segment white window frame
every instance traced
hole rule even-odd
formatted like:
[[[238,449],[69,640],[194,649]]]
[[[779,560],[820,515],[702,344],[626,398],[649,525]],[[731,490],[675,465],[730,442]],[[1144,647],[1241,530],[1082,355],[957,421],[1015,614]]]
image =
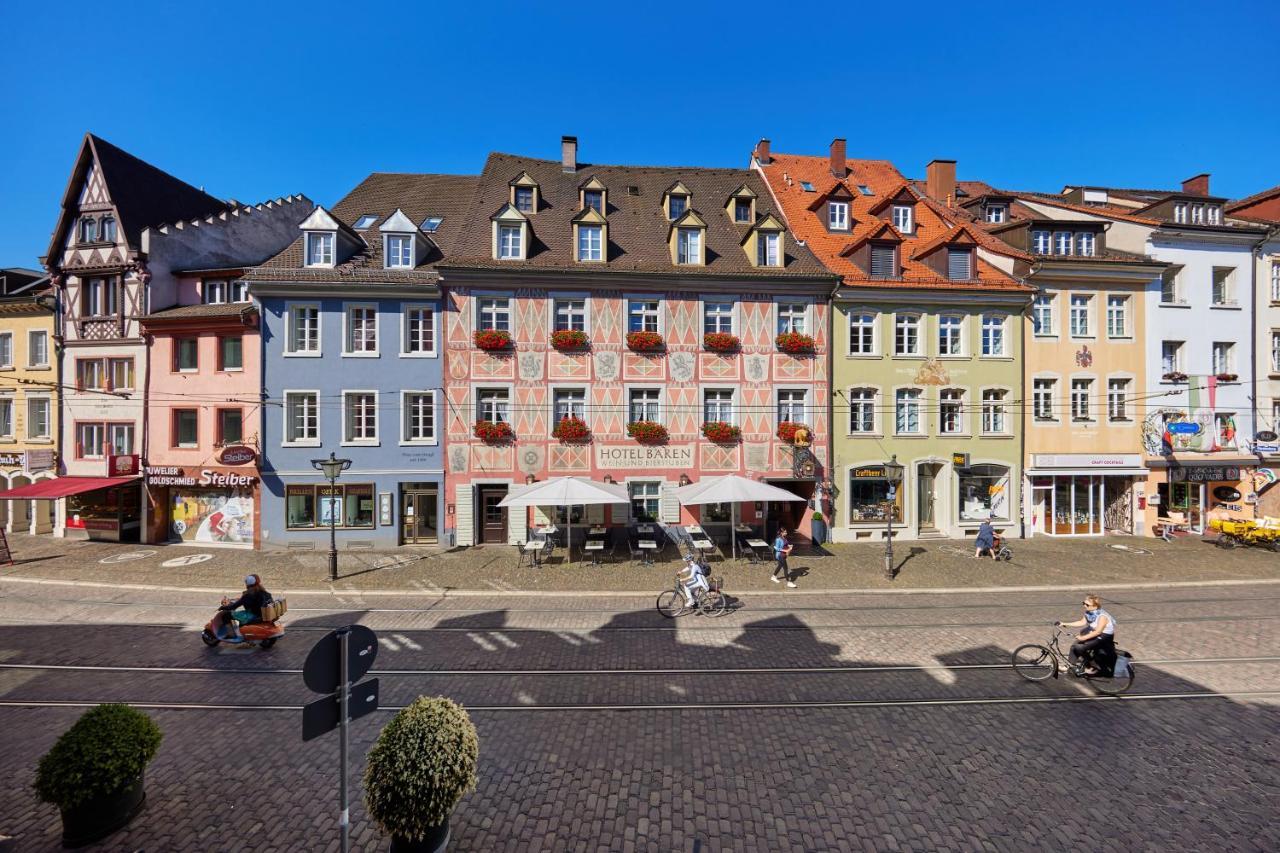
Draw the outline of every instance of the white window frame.
[[[76,459],[91,460],[104,458],[106,450],[106,423],[102,421],[79,421],[75,423],[74,440],[76,448]],[[96,449],[92,449],[89,442],[83,441],[87,430],[93,430],[97,438],[97,444]],[[175,429],[175,435],[172,443],[175,448],[182,446],[177,444],[176,433],[176,411],[171,414],[171,423]]]
[[[381,341],[380,326],[381,318],[377,303],[350,302],[343,302],[343,341],[342,358],[379,358]],[[373,350],[356,350],[351,348],[353,341],[353,328],[352,316],[354,311],[371,311],[373,322]]]
[[[702,424],[715,421],[737,425],[739,421],[739,404],[736,386],[730,385],[705,385],[700,388],[699,396],[701,405],[700,422]],[[722,395],[727,394],[728,416],[714,419],[707,419],[708,394]],[[723,404],[724,400],[718,400],[717,409]]]
[[[400,315],[400,358],[433,358],[438,357],[439,350],[440,322],[441,317],[437,303],[402,303]],[[407,348],[410,336],[410,315],[415,312],[425,312],[431,319],[431,348],[419,351],[411,350]]]
[[[1057,410],[1057,392],[1059,387],[1060,377],[1056,376],[1033,376],[1031,384],[1031,394],[1032,398],[1031,407],[1032,423],[1047,424],[1058,423],[1060,419]],[[1042,417],[1040,412],[1042,401],[1048,416]],[[1042,389],[1037,387],[1037,383],[1047,383],[1047,389]]]
[[[1270,301],[1274,303],[1280,302],[1280,260],[1272,260],[1270,267]]]
[[[1072,231],[1055,231],[1053,234],[1053,254],[1061,256],[1069,256],[1073,254],[1074,246],[1074,236]]]
[[[1095,421],[1094,412],[1093,390],[1097,381],[1095,376],[1087,375],[1076,375],[1069,378],[1069,404],[1070,422],[1075,423],[1087,423]],[[1078,387],[1080,383],[1084,383],[1084,392],[1082,396]]]
[[[379,406],[379,391],[372,389],[341,389],[341,421],[340,425],[341,433],[340,446],[379,446],[381,421]],[[373,424],[373,438],[348,438],[347,429],[350,404],[350,398],[357,395],[364,396],[372,396]]]
[[[550,386],[549,407],[549,421],[553,430],[561,419],[559,409],[559,395],[566,392],[571,393],[576,392],[582,395],[581,413],[580,417],[584,422],[589,423],[588,416],[590,405],[590,389],[584,384],[555,384]],[[574,407],[570,405],[569,411],[572,415]]]
[[[908,235],[914,233],[914,206],[906,204],[893,204],[892,210],[891,220],[896,230],[904,235]]]
[[[1211,365],[1213,374],[1236,372],[1235,361],[1235,346],[1233,341],[1212,341],[1211,346]],[[1219,352],[1223,354],[1223,364],[1219,364]]]
[[[473,299],[473,331],[480,331],[494,330],[499,331],[506,331],[514,336],[513,321],[512,299],[507,296],[494,294],[476,293]],[[494,302],[492,316],[495,321],[504,313],[506,317],[506,330],[497,329],[496,324],[492,326],[484,325],[486,314],[486,302]]]
[[[552,310],[550,318],[551,324],[550,333],[558,330],[558,322],[562,303],[581,302],[582,331],[590,336],[591,330],[591,299],[586,293],[564,293],[556,295],[552,300],[551,305]]]
[[[53,410],[52,397],[44,394],[29,394],[26,399],[27,406],[26,417],[26,436],[29,441],[52,441],[52,424]],[[33,418],[33,407],[37,404],[44,404],[44,429],[41,433],[32,431],[37,419]]]
[[[1130,407],[1132,403],[1133,376],[1125,375],[1113,375],[1107,377],[1107,423],[1131,423]],[[1115,385],[1123,382],[1121,395],[1117,395]],[[1117,416],[1117,399],[1121,400],[1119,416]]]
[[[663,486],[666,482],[660,479],[646,478],[631,479],[626,477],[625,482],[629,501],[627,510],[633,517],[637,517],[634,507],[635,497],[632,487],[643,486],[647,492],[652,487],[656,487],[655,494],[642,496],[642,501],[656,500],[657,512],[644,514],[654,520],[650,523],[658,523],[662,516]]]
[[[676,261],[677,265],[702,265],[704,256],[703,249],[704,236],[702,228],[685,226],[677,229],[677,244]]]
[[[627,384],[625,388],[625,424],[629,425],[638,421],[632,420],[633,406],[633,396],[634,392],[656,393],[656,417],[652,421],[663,425],[666,412],[666,402],[663,385],[650,384]],[[646,401],[646,410],[648,401]]]
[[[729,322],[729,329],[727,330],[717,328],[716,332],[737,335],[739,326],[738,313],[738,301],[727,298],[704,298],[700,300],[700,312],[702,320],[702,334],[708,334],[708,321],[712,316],[710,312],[710,306],[729,306],[728,318]],[[714,316],[717,321],[716,325],[719,326],[726,316],[723,312],[718,310]]]
[[[1223,267],[1213,266],[1211,270],[1211,307],[1236,307],[1239,301],[1235,299],[1235,267]],[[1222,299],[1218,299],[1216,291],[1218,280],[1217,274],[1220,269],[1227,273],[1222,280]]]
[[[312,302],[303,303],[299,302],[288,302],[285,307],[285,339],[283,356],[299,358],[317,358],[322,356],[323,318],[323,311],[320,303]],[[299,310],[314,310],[316,318],[315,348],[303,350],[293,348],[295,337],[295,313]]]
[[[524,256],[524,224],[497,223],[497,260],[522,260]],[[514,235],[511,239],[507,239],[508,235]]]
[[[586,223],[577,225],[577,238],[575,246],[576,257],[579,262],[596,263],[604,261],[605,257],[605,242],[603,225]],[[595,233],[595,246],[591,245],[590,235]],[[587,244],[584,251],[584,238]]]
[[[996,312],[989,312],[981,315],[980,344],[980,357],[985,358],[993,358],[997,359],[1009,357],[1008,315]],[[997,337],[1000,345],[998,349],[993,348],[988,352],[988,331],[994,332]]]
[[[1011,391],[1007,388],[1001,386],[981,387],[979,394],[980,420],[980,431],[982,435],[997,436],[1010,434],[1010,415],[1008,407]],[[1000,421],[1000,428],[995,428],[991,425],[997,415]],[[1000,395],[992,399],[990,395]]]
[[[1003,204],[988,204],[985,209],[985,222],[993,224],[1000,224],[1006,221],[1007,215],[1007,205]]]
[[[472,425],[486,419],[481,417],[482,395],[489,393],[501,393],[506,395],[505,414],[505,419],[501,421],[510,425],[514,428],[514,420],[512,408],[514,404],[514,387],[510,384],[499,383],[479,385],[473,388],[472,396],[473,408]]]
[[[794,319],[799,318],[803,324],[803,329],[796,333],[813,336],[813,302],[799,299],[775,299],[773,308],[774,320],[773,326],[775,335],[792,331],[794,326]],[[797,306],[802,306],[803,310],[798,313],[792,310],[787,312],[787,316],[792,320],[787,331],[782,328],[783,306],[793,309]]]
[[[936,315],[937,333],[936,337],[938,356],[942,358],[962,358],[967,356],[966,347],[966,330],[965,315],[947,312]],[[943,343],[950,344],[953,338],[957,345],[956,352],[948,351]],[[955,331],[953,336],[949,333],[944,340],[944,329]],[[959,321],[953,324],[944,323],[948,320]]]
[[[316,268],[331,268],[335,266],[336,241],[336,232],[326,231],[309,231],[305,233],[304,250],[304,266]],[[319,250],[319,260],[312,260],[316,255],[317,243]]]
[[[881,394],[880,388],[873,386],[854,386],[847,389],[848,405],[848,435],[860,437],[882,435],[879,409]],[[862,417],[855,417],[855,406],[862,410],[860,414],[870,413],[870,430],[855,429],[855,423],[864,423]]]
[[[1280,374],[1280,329],[1271,329],[1271,352],[1270,373],[1275,374]]]
[[[0,369],[13,369],[15,365],[14,352],[14,334],[8,331],[0,332]]]
[[[959,436],[969,434],[966,428],[967,388],[950,386],[938,389],[938,434],[948,436]],[[954,408],[955,423],[953,429],[946,429],[947,408]],[[896,399],[895,401],[895,425],[896,423]]]
[[[893,327],[893,356],[900,358],[920,358],[925,356],[925,349],[923,344],[924,316],[918,312],[903,312],[894,314]],[[914,351],[909,352],[899,351],[899,331],[904,322],[910,320],[914,321],[916,346]]]
[[[1047,255],[1052,253],[1053,245],[1053,235],[1050,230],[1042,229],[1036,229],[1031,232],[1032,251],[1036,254],[1040,254]]]
[[[440,395],[435,389],[418,389],[416,390],[400,390],[400,420],[401,424],[399,445],[404,446],[433,446],[439,444],[440,422]],[[414,438],[410,436],[410,397],[419,397],[425,396],[430,398],[431,421],[432,425],[430,438]]]
[[[757,249],[757,265],[765,267],[779,267],[783,266],[782,237],[781,232],[775,231],[763,231],[757,233],[756,239]]]
[[[927,425],[925,421],[925,413],[926,394],[924,389],[914,386],[901,386],[893,389],[894,393],[893,399],[894,407],[892,411],[893,425],[893,434],[900,436],[927,436]],[[914,401],[916,430],[906,430],[900,429],[899,416],[899,406],[904,401]]]
[[[1032,316],[1033,336],[1049,338],[1058,336],[1056,317],[1057,292],[1040,292],[1035,296],[1032,305]],[[1042,309],[1047,318],[1044,322],[1038,322]]]
[[[1081,231],[1076,233],[1075,247],[1075,255],[1083,257],[1094,257],[1096,254],[1096,235],[1090,231]]]
[[[802,415],[801,419],[790,418],[786,420],[795,423],[802,423],[811,429],[813,425],[814,404],[812,390],[805,386],[787,386],[776,386],[773,395],[774,410],[773,414],[775,431],[779,423],[784,420],[781,416],[782,394],[789,394],[798,393],[802,395],[800,403]],[[788,407],[794,406],[794,402],[789,402]]]
[[[1131,339],[1133,334],[1129,320],[1129,314],[1130,298],[1126,295],[1108,294],[1106,305],[1106,334],[1109,339]],[[1120,329],[1118,334],[1115,330],[1117,318]]]
[[[1204,203],[1192,203],[1190,206],[1191,216],[1190,218],[1191,224],[1204,224]]]
[[[633,331],[651,331],[646,329],[633,330],[631,326],[632,308],[635,303],[656,303],[657,334],[665,335],[665,299],[658,295],[652,294],[628,295],[625,301],[624,336]],[[647,317],[650,313],[648,309],[644,309],[640,314]]]
[[[1076,339],[1091,339],[1095,337],[1093,333],[1092,315],[1093,299],[1092,295],[1087,294],[1071,293],[1068,299],[1068,327],[1069,337]],[[1083,306],[1084,332],[1077,331],[1076,325],[1077,309],[1082,301]]]
[[[871,309],[851,309],[848,314],[849,341],[848,354],[855,357],[869,357],[878,356],[880,351],[880,315],[878,311]],[[870,348],[865,351],[858,351],[854,349],[855,337],[861,338],[860,334],[855,336],[855,329],[870,329]],[[863,317],[870,317],[870,324],[864,324],[856,321]]]
[[[1185,224],[1188,222],[1187,211],[1187,204],[1184,202],[1178,202],[1174,204],[1174,222],[1177,224]]]
[[[416,246],[416,239],[413,234],[401,233],[389,233],[384,235],[384,268],[389,269],[411,269],[415,268]],[[393,241],[401,244],[401,253],[392,253]],[[407,260],[401,256],[407,249]]]
[[[1166,339],[1161,341],[1160,358],[1161,370],[1161,374],[1173,372],[1185,372],[1185,352],[1186,342],[1177,340]],[[1174,363],[1172,367],[1167,366],[1165,362],[1165,351],[1166,345],[1174,345],[1173,349]]]
[[[16,417],[16,396],[10,392],[0,392],[0,412],[7,412],[7,420],[0,416],[0,439],[7,441],[12,441],[16,438],[14,428]]]
[[[845,232],[849,231],[849,203],[846,201],[833,201],[828,201],[828,230]]]

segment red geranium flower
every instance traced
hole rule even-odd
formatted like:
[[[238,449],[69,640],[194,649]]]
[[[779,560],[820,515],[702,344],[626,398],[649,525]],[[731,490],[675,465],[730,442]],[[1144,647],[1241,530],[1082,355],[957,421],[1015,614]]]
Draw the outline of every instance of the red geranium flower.
[[[628,424],[627,431],[629,436],[644,444],[660,444],[666,441],[669,436],[665,426],[651,421],[639,421]]]
[[[550,342],[552,347],[559,351],[579,351],[588,348],[589,338],[585,332],[576,330],[558,330],[551,333]]]
[[[511,349],[513,342],[512,335],[508,331],[490,330],[480,330],[475,332],[474,339],[475,345],[480,349],[488,351],[497,351]]]
[[[795,422],[784,421],[779,423],[777,431],[777,435],[780,440],[790,443],[794,441],[796,432],[803,424]]]
[[[717,332],[704,334],[703,344],[705,349],[709,351],[724,353],[733,352],[739,349],[740,342],[738,337],[729,333]]]
[[[504,422],[478,421],[474,428],[474,435],[481,440],[494,443],[510,441],[514,438],[514,432],[510,424]]]
[[[777,335],[776,340],[777,348],[783,352],[793,354],[813,353],[815,349],[815,342],[811,336],[796,332],[788,332]]]
[[[585,441],[590,435],[590,429],[584,421],[576,417],[570,416],[561,419],[553,429],[552,436],[563,442],[578,442]]]
[[[665,344],[663,337],[655,332],[637,331],[628,333],[626,340],[628,348],[636,352],[656,352],[662,350]]]
[[[738,426],[725,422],[705,422],[701,429],[703,436],[711,441],[719,443],[730,443],[738,441],[742,435]]]

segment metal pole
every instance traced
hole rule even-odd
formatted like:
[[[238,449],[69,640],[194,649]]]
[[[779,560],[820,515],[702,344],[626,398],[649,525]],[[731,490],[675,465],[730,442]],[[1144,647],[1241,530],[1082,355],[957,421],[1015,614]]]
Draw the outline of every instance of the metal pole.
[[[331,582],[336,582],[337,578],[336,522],[336,516],[338,508],[336,502],[336,477],[330,477],[329,509],[330,513],[330,545],[328,554],[329,566],[329,578]]]
[[[892,517],[896,499],[896,487],[891,486],[888,493],[889,501],[886,509],[887,531],[884,568],[884,577],[891,582],[894,578],[893,557],[893,536]]]
[[[340,763],[340,847],[341,853],[349,853],[348,762],[349,730],[348,700],[349,696],[349,645],[350,629],[346,627],[337,630],[339,645],[339,667]]]

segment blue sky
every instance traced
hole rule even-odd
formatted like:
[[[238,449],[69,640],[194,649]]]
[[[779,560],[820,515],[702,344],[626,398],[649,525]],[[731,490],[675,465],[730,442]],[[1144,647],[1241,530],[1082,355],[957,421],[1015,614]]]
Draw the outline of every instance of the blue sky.
[[[850,157],[890,158],[909,176],[937,156],[959,160],[959,176],[1011,187],[1056,190],[1069,181],[1163,188],[1202,170],[1213,173],[1213,192],[1237,197],[1280,183],[1280,114],[1274,98],[1280,66],[1273,42],[1280,16],[1277,3],[1040,4],[1031,10],[997,3],[896,4],[595,3],[367,4],[312,2],[289,9],[282,3],[22,3],[10,0],[5,16],[10,38],[0,56],[0,111],[8,126],[0,141],[0,266],[32,266],[45,250],[79,140],[89,130],[217,196],[256,201],[297,191],[330,205],[370,171],[475,172],[491,149],[555,158],[561,134],[577,134],[583,161],[722,166],[743,164],[754,141],[768,135],[776,152],[823,153],[833,136],[848,137]]]

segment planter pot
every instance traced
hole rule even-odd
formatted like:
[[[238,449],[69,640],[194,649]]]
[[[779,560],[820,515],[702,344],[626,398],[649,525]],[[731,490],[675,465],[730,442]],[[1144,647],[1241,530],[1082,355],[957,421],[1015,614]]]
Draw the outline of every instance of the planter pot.
[[[819,520],[811,519],[811,528],[812,540],[815,545],[827,542],[827,526],[825,520]]]
[[[96,798],[73,808],[61,811],[63,828],[62,845],[66,848],[82,847],[106,837],[126,825],[142,808],[145,802],[144,776],[140,775],[129,787],[112,795]]]
[[[448,821],[429,830],[421,841],[412,841],[393,837],[389,849],[391,853],[442,853],[446,850],[450,835],[450,827]]]

